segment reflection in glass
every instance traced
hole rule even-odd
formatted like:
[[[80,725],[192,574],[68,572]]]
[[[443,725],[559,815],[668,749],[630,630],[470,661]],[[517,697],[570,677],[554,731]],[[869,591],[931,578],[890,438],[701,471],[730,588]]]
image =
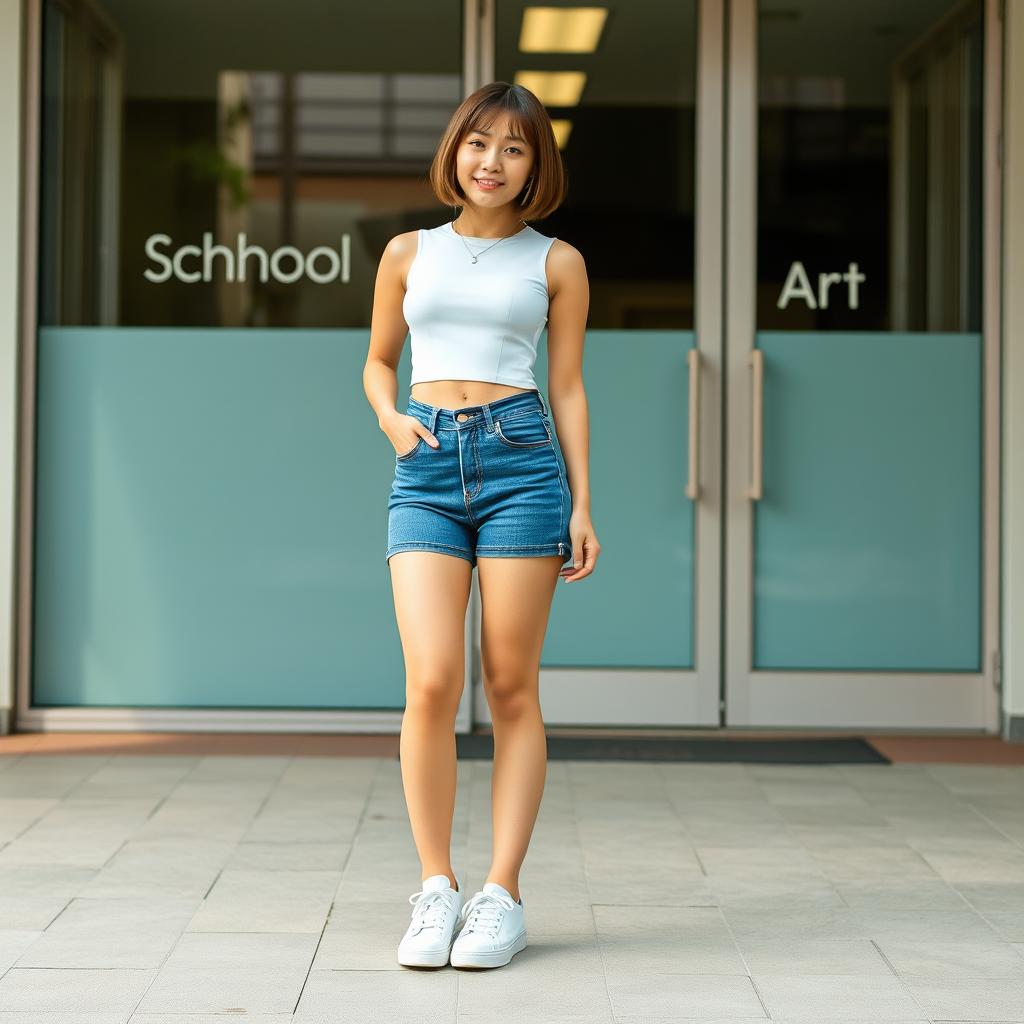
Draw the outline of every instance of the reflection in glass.
[[[586,255],[591,293],[588,329],[689,329],[693,328],[696,2],[662,4],[644,0],[615,8],[605,22],[576,26],[565,16],[535,32],[526,14],[536,9],[527,4],[496,0],[496,79],[524,84],[543,100],[558,131],[568,178],[567,202],[545,222],[534,225],[541,233],[564,238]]]
[[[100,7],[77,0],[45,0],[43,6],[40,325],[368,327],[377,265],[387,239],[404,230],[441,223],[450,213],[438,205],[426,178],[436,141],[462,96],[462,3],[377,2],[355,20],[350,6],[290,4],[284,21],[279,4],[245,8],[244,20],[219,4],[187,12],[166,0],[108,0]]]
[[[954,5],[945,0],[893,7],[872,15],[863,7],[806,0],[781,10],[759,10],[758,226],[758,327],[762,329],[831,330],[968,331],[980,329],[981,311],[982,24],[980,0]]]

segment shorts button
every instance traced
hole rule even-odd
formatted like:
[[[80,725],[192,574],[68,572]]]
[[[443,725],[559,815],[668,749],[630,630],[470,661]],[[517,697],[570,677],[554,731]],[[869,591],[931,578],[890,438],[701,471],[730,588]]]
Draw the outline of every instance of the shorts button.
[[[469,418],[467,414],[462,413],[457,415],[457,419],[460,421],[464,421]]]

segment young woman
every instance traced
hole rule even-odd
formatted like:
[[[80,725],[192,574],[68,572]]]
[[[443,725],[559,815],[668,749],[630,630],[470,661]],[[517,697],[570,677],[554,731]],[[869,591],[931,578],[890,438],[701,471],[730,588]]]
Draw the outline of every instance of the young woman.
[[[585,263],[573,245],[542,235],[525,222],[550,215],[565,198],[565,173],[548,114],[532,91],[496,81],[472,93],[455,111],[430,167],[431,186],[441,202],[462,209],[452,222],[394,236],[383,251],[376,280],[370,343],[363,381],[367,397],[396,453],[395,477],[388,504],[388,561],[406,670],[406,705],[399,744],[403,785],[423,877],[409,926],[398,947],[398,963],[411,966],[502,967],[527,943],[518,879],[541,800],[546,774],[546,737],[539,701],[539,660],[556,582],[581,580],[593,572],[600,549],[590,517],[587,404],[582,378],[582,351],[590,296]],[[456,792],[455,717],[463,688],[465,618],[473,567],[477,565],[482,604],[481,644],[484,686],[493,721],[493,858],[483,887],[468,900],[450,864],[450,839]],[[557,436],[533,375],[537,343],[546,322],[548,335],[548,390]],[[411,333],[411,390],[406,414],[396,410],[398,364],[407,331]]]

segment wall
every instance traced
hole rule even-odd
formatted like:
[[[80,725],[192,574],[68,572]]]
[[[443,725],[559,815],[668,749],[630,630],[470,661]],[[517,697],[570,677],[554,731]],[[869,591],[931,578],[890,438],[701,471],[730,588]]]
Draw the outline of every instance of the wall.
[[[1002,405],[1003,413],[1002,448],[1003,481],[1002,512],[1003,538],[1002,569],[1003,610],[1002,637],[1003,710],[1007,717],[1003,735],[1024,742],[1024,290],[1019,286],[1024,279],[1024,0],[1005,0],[1004,68],[1003,207]]]
[[[22,98],[22,36],[23,14],[20,0],[0,0],[0,241],[0,346],[0,733],[10,732],[14,692],[14,683],[16,498],[18,335],[20,301],[18,269],[22,231],[20,192],[20,113]]]

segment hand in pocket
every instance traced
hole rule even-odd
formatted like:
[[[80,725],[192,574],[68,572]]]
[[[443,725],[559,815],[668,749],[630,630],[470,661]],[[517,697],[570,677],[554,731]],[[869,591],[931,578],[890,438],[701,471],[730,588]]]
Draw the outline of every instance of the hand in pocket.
[[[410,454],[416,448],[421,438],[427,441],[433,447],[438,447],[437,439],[417,418],[406,414],[399,414],[395,419],[390,421],[384,429],[399,458]]]

